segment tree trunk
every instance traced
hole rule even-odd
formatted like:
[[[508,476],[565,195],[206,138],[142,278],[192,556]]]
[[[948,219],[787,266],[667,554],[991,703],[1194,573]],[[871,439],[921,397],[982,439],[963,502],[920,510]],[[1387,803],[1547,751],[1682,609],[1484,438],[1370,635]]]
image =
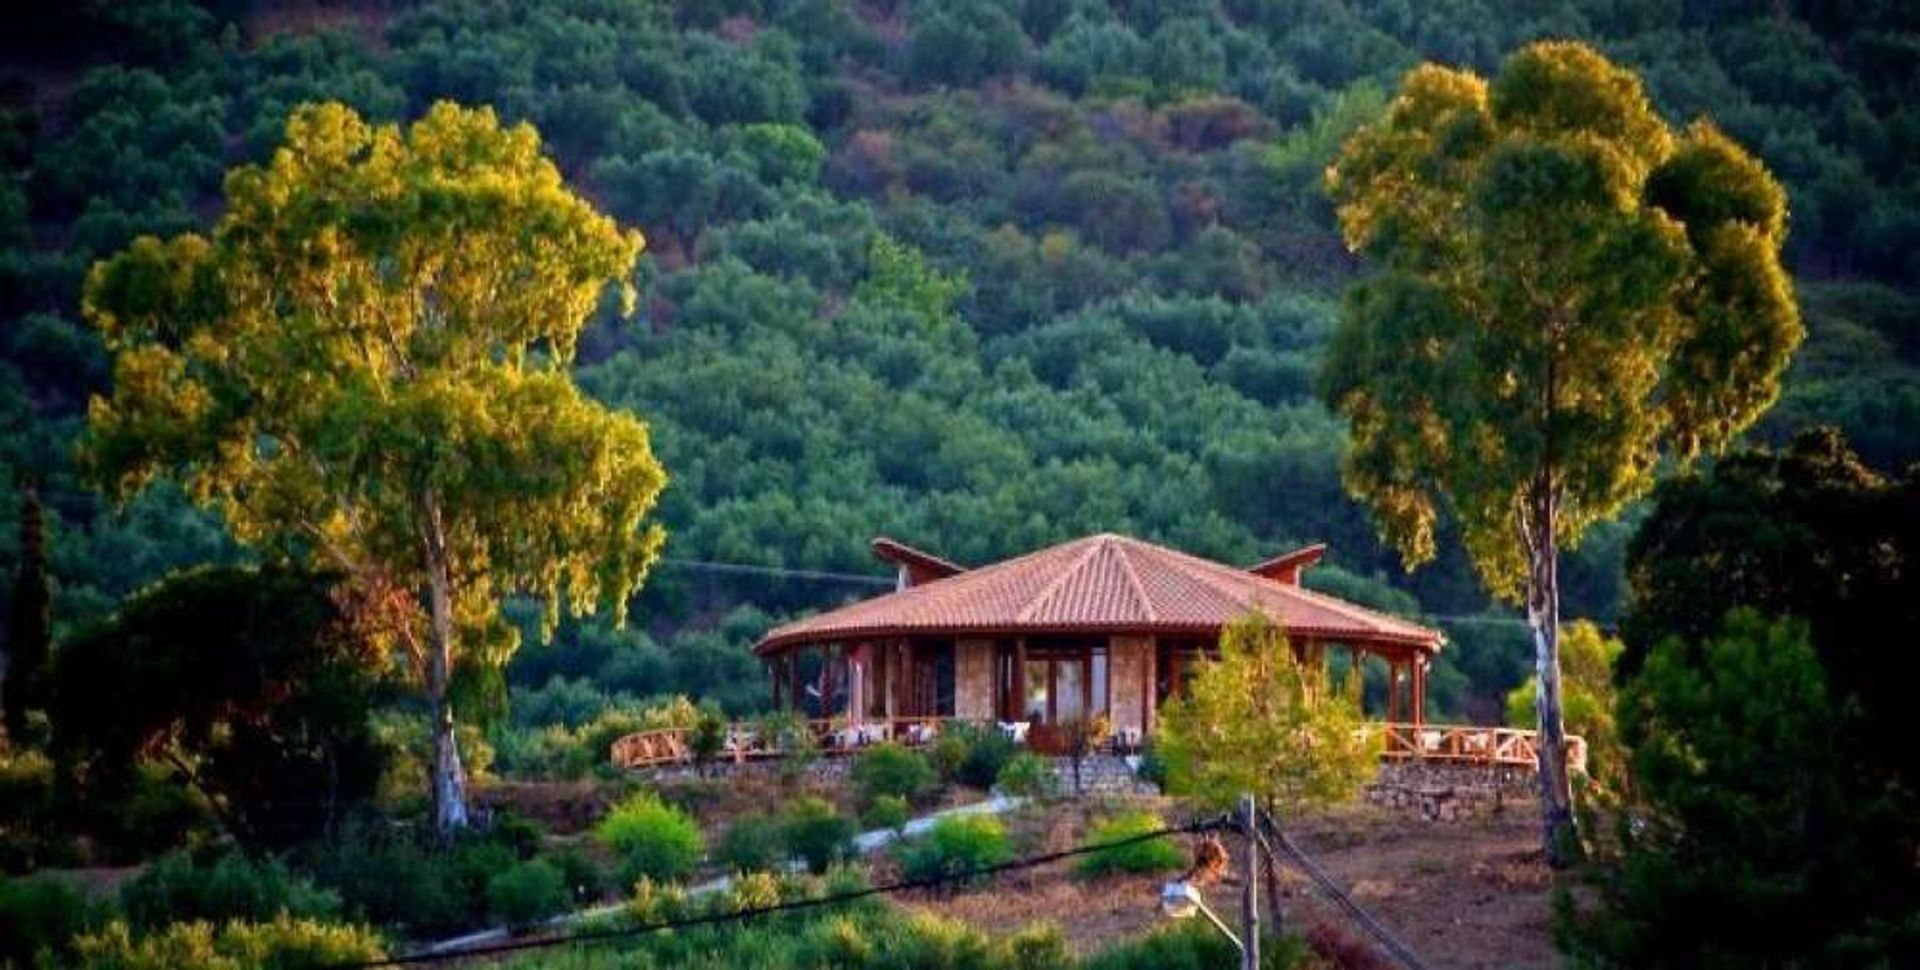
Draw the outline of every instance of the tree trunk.
[[[435,832],[444,838],[467,826],[466,781],[454,731],[453,714],[448,693],[452,663],[452,612],[450,582],[443,527],[437,502],[429,493],[424,502],[427,523],[425,540],[429,590],[429,613],[430,621],[426,681],[431,707],[432,757],[430,781]]]
[[[1528,562],[1527,619],[1536,652],[1536,698],[1538,771],[1543,819],[1543,844],[1549,864],[1557,868],[1573,864],[1583,853],[1573,801],[1563,720],[1559,652],[1559,614],[1557,568],[1557,540],[1554,532],[1557,504],[1550,485],[1543,481],[1534,488],[1531,513],[1523,528]]]

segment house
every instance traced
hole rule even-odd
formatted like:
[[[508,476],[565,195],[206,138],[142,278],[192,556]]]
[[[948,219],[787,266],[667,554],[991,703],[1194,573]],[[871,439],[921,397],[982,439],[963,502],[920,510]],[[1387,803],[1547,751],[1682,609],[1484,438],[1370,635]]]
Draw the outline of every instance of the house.
[[[1179,693],[1196,660],[1216,647],[1223,626],[1255,610],[1280,625],[1303,658],[1359,664],[1368,655],[1384,661],[1389,672],[1386,721],[1422,724],[1427,667],[1444,642],[1440,632],[1302,587],[1301,574],[1319,561],[1326,547],[1314,545],[1241,569],[1133,538],[1101,533],[973,569],[883,537],[872,541],[874,553],[898,568],[896,591],[778,627],[754,646],[772,677],[776,707],[800,708],[810,718],[839,718],[856,729],[871,724],[874,736],[899,737],[915,726],[953,718],[1014,724],[1033,747],[1062,750],[1066,725],[1104,714],[1119,738],[1136,740],[1151,734],[1160,704]]]

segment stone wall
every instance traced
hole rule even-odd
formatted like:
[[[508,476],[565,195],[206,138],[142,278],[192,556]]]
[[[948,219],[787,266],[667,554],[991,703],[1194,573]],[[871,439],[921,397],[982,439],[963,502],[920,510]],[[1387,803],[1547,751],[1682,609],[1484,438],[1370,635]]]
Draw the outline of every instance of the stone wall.
[[[960,639],[955,644],[955,716],[963,719],[980,720],[993,720],[996,713],[994,705],[995,646],[993,641],[982,639]]]
[[[1406,761],[1385,761],[1377,778],[1366,790],[1367,801],[1431,821],[1447,821],[1498,814],[1508,810],[1532,810],[1537,803],[1538,790],[1535,770],[1530,768]]]
[[[1159,795],[1159,788],[1151,782],[1138,778],[1129,759],[1121,756],[1103,754],[1089,756],[1083,759],[1080,774],[1082,794],[1086,796],[1109,795]],[[1074,775],[1072,759],[1064,757],[1046,758],[1055,775],[1054,791],[1066,795],[1074,794]]]

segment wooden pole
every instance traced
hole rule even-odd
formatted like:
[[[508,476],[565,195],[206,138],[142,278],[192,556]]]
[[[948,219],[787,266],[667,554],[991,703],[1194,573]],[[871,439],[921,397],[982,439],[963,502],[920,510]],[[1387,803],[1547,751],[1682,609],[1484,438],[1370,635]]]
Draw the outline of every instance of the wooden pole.
[[[1416,657],[1412,662],[1412,685],[1413,703],[1412,720],[1416,726],[1422,725],[1424,721],[1425,689],[1425,662],[1420,658]]]
[[[1243,933],[1242,962],[1243,970],[1260,970],[1260,932],[1257,890],[1260,880],[1261,856],[1258,843],[1257,815],[1253,795],[1247,794],[1240,798],[1240,816],[1246,839],[1241,910]]]

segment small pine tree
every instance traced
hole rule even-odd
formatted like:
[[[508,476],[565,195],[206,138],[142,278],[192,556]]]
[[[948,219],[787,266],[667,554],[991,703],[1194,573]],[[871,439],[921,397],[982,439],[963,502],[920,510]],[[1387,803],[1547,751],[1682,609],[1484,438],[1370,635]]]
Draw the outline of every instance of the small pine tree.
[[[20,565],[10,606],[7,630],[7,666],[4,684],[4,722],[8,737],[17,745],[26,740],[27,711],[44,707],[41,693],[43,670],[49,658],[51,637],[51,603],[47,569],[42,508],[36,492],[30,486],[23,487],[20,526]]]
[[[1236,621],[1222,631],[1219,660],[1203,662],[1189,684],[1189,696],[1173,700],[1163,711],[1157,748],[1167,763],[1170,789],[1224,807],[1249,792],[1269,809],[1289,810],[1304,806],[1336,803],[1352,798],[1377,770],[1380,737],[1365,730],[1356,680],[1336,688],[1324,666],[1304,665],[1294,654],[1282,629],[1257,613]]]

